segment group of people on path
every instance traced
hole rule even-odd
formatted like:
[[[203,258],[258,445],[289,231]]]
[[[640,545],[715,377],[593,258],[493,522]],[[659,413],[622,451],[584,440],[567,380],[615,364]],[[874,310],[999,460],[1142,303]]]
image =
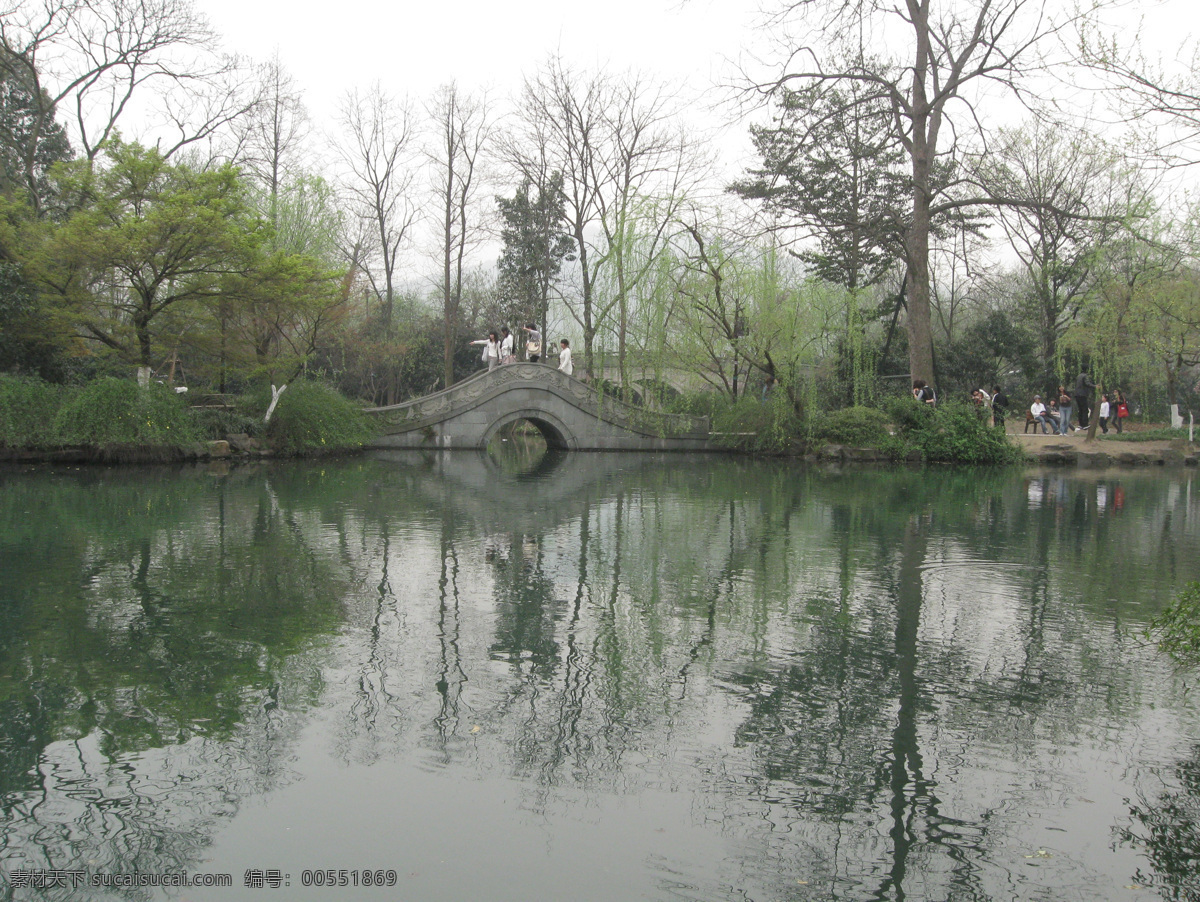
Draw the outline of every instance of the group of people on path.
[[[481,360],[488,365],[489,372],[499,366],[515,363],[514,338],[507,327],[503,327],[499,334],[494,331],[489,332],[487,339],[473,340],[470,345],[484,345]],[[533,323],[529,323],[522,328],[527,334],[526,347],[527,361],[537,363],[542,357],[542,334]],[[568,339],[561,339],[560,344],[558,370],[568,375],[573,375],[573,366]]]
[[[1086,366],[1083,366],[1071,392],[1063,385],[1059,385],[1048,406],[1044,403],[1041,395],[1035,395],[1029,410],[1030,417],[1036,426],[1040,425],[1044,435],[1052,431],[1062,435],[1070,434],[1073,414],[1078,420],[1075,432],[1086,431],[1093,415],[1102,432],[1107,433],[1111,424],[1117,433],[1123,432],[1123,421],[1130,413],[1125,396],[1119,388],[1109,393],[1101,393],[1098,405],[1092,403],[1097,388]],[[1004,430],[1010,403],[1000,386],[996,384],[990,393],[981,387],[972,391],[972,401],[983,414],[990,411],[994,425]],[[936,407],[937,398],[934,390],[923,379],[913,381],[912,395],[916,401]]]
[[[1040,395],[1035,395],[1030,408],[1030,415],[1035,424],[1041,426],[1043,435],[1052,431],[1064,436],[1071,434],[1071,422],[1073,414],[1077,416],[1078,424],[1073,431],[1080,432],[1089,429],[1091,416],[1095,415],[1097,423],[1103,433],[1107,434],[1109,424],[1113,425],[1117,433],[1123,432],[1123,421],[1129,414],[1128,404],[1122,391],[1118,388],[1111,393],[1101,393],[1099,405],[1093,405],[1092,400],[1096,387],[1085,365],[1076,381],[1073,392],[1060,384],[1047,406]]]

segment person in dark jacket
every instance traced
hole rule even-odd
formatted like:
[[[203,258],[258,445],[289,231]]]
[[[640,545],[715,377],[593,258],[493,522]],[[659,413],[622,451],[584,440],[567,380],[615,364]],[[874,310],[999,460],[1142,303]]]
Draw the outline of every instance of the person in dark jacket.
[[[993,387],[992,404],[992,409],[994,425],[1004,431],[1006,427],[1005,421],[1007,412],[1009,407],[1009,400],[998,385]]]
[[[933,389],[929,386],[925,380],[918,379],[913,381],[913,388],[912,392],[915,399],[921,402],[932,406],[936,406],[936,395]]]
[[[1088,368],[1084,364],[1076,381],[1074,394],[1075,406],[1078,412],[1078,420],[1080,429],[1087,429],[1089,424],[1090,400],[1095,388],[1095,384],[1088,372]]]

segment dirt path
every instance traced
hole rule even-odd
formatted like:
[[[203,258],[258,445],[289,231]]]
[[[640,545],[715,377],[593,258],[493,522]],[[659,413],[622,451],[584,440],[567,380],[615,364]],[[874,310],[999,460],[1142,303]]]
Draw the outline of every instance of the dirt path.
[[[1079,451],[1099,452],[1115,455],[1126,452],[1159,453],[1166,450],[1173,450],[1186,453],[1196,448],[1194,444],[1190,446],[1185,440],[1121,441],[1097,433],[1096,439],[1089,441],[1084,432],[1075,433],[1065,436],[1054,434],[1045,435],[1032,433],[1026,434],[1009,432],[1009,436],[1027,451],[1035,453],[1040,450],[1052,447],[1070,447]]]

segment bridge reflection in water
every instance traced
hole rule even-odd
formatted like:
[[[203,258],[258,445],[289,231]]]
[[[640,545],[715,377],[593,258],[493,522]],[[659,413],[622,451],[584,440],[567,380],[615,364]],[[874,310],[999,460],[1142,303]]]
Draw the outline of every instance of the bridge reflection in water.
[[[545,364],[520,363],[481,373],[438,393],[396,405],[369,409],[369,413],[379,418],[384,432],[372,445],[378,449],[483,449],[502,429],[520,420],[527,420],[539,430],[551,450],[710,451],[708,418],[654,412],[628,404]]]

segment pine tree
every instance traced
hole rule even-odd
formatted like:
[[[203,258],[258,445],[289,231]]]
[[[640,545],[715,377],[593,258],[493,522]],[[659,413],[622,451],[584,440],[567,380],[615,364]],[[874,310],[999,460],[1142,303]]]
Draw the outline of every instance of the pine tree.
[[[526,177],[512,198],[496,198],[503,222],[502,237],[504,244],[498,263],[501,297],[505,307],[505,315],[513,322],[535,321],[545,330],[551,293],[564,261],[574,259],[575,243],[566,229],[561,173],[554,172],[539,187]]]

